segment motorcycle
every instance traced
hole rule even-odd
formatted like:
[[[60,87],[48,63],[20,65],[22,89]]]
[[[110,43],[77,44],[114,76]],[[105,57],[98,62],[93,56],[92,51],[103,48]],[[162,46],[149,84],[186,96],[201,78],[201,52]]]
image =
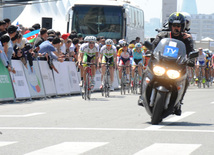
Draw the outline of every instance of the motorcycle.
[[[169,38],[162,39],[154,50],[151,49],[151,43],[146,45],[148,49],[152,51],[150,60],[148,65],[142,76],[141,92],[141,96],[139,98],[138,103],[145,107],[146,111],[151,117],[151,122],[154,126],[154,124],[159,124],[162,120],[164,118],[174,113],[175,109],[180,105],[180,101],[186,85],[187,73],[187,66],[194,66],[194,62],[190,59],[196,58],[198,56],[198,52],[191,52],[187,59],[186,52],[186,48],[183,42],[175,39]]]

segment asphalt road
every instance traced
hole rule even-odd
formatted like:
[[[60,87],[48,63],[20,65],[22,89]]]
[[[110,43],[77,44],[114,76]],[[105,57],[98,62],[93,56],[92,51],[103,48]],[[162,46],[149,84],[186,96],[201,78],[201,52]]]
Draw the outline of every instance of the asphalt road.
[[[91,101],[86,101],[82,99],[80,95],[69,96],[47,99],[28,101],[19,101],[15,103],[0,104],[0,155],[72,155],[76,154],[91,155],[157,155],[189,155],[214,155],[214,149],[214,87],[203,89],[198,89],[194,86],[190,86],[186,94],[182,108],[182,116],[177,116],[173,115],[164,119],[160,125],[150,125],[150,117],[146,112],[144,108],[137,106],[138,95],[127,94],[122,96],[118,90],[111,93],[109,98],[102,97],[100,92],[93,93]]]

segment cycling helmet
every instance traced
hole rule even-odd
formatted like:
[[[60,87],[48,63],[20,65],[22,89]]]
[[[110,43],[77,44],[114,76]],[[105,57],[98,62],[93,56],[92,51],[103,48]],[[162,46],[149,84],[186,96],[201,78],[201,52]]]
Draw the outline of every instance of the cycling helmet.
[[[186,26],[185,28],[188,32],[190,30],[191,20],[191,15],[190,14],[186,12],[182,12],[183,16],[184,15],[186,21],[186,25],[184,26]]]
[[[169,25],[169,29],[171,32],[172,28],[172,24],[177,24],[175,23],[180,24],[181,24],[181,31],[184,31],[186,27],[185,24],[186,26],[186,21],[184,15],[178,12],[174,12],[176,13],[172,13],[169,17],[168,21]]]
[[[211,56],[212,58],[213,54],[211,50],[210,49],[208,53],[210,58]]]
[[[96,42],[97,40],[95,36],[88,36],[87,40],[90,42]]]
[[[107,39],[105,42],[106,45],[113,45],[114,44],[112,40],[111,39]]]
[[[124,39],[123,41],[122,39],[118,41],[119,45],[122,45],[124,43]]]
[[[128,48],[129,47],[130,48],[134,48],[136,46],[133,44],[129,44]]]
[[[135,46],[137,48],[141,48],[142,46],[142,44],[140,43],[136,43]]]
[[[128,46],[128,43],[124,41],[121,45],[123,47]]]
[[[87,35],[84,39],[85,43],[86,42],[88,41],[88,37]]]

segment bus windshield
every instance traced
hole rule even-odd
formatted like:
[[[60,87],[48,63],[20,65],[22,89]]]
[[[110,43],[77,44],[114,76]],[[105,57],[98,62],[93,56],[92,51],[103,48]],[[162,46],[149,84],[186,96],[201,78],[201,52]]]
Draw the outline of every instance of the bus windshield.
[[[88,35],[100,36],[104,36],[105,38],[120,39],[122,38],[122,7],[114,6],[88,6],[80,5],[82,6],[77,6],[73,7],[72,29],[72,30],[76,30],[78,33],[82,33],[84,37]]]

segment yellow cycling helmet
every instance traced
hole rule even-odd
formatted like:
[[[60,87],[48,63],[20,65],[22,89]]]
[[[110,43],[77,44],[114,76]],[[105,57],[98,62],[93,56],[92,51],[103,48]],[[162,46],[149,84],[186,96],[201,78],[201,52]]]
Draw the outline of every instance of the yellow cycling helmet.
[[[128,48],[134,48],[136,46],[133,44],[129,44]]]
[[[146,46],[141,47],[144,49],[142,50],[147,50]]]

